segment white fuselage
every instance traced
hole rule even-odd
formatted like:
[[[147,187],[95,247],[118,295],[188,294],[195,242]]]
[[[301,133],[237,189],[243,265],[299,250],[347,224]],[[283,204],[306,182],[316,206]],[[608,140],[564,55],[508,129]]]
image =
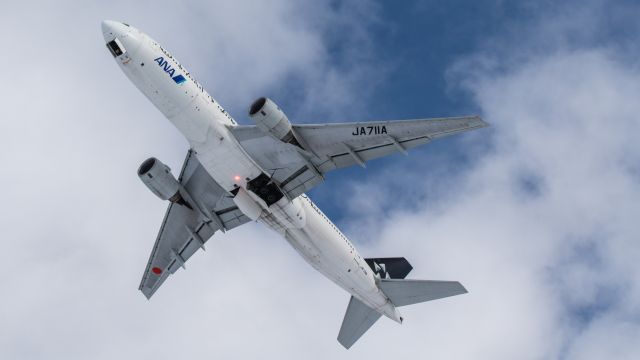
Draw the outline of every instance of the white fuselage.
[[[105,39],[108,43],[116,38],[123,51],[121,55],[114,54],[117,62],[126,75],[136,86],[177,128],[185,136],[201,164],[221,187],[230,192],[238,187],[245,189],[248,180],[255,178],[264,172],[246,153],[230,131],[237,123],[170,54],[151,38],[133,27],[117,22],[106,21],[102,23]],[[401,321],[397,310],[377,285],[377,278],[351,243],[306,195],[290,200],[285,196],[269,207],[251,192],[246,192],[263,209],[256,219],[282,235],[307,262],[324,275],[367,305],[395,321]]]

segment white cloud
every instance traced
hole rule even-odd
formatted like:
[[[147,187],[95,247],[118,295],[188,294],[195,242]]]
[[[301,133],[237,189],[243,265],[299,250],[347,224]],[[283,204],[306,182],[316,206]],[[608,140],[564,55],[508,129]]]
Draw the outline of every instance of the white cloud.
[[[126,79],[105,49],[99,23],[105,18],[127,21],[147,32],[171,50],[213,94],[241,120],[253,96],[274,92],[288,77],[300,78],[306,90],[297,97],[305,104],[313,94],[350,93],[359,77],[351,75],[349,66],[335,65],[329,56],[328,39],[338,27],[344,31],[343,38],[350,42],[349,24],[339,23],[357,11],[361,21],[357,26],[366,26],[368,6],[335,8],[329,3],[317,3],[308,8],[289,1],[255,2],[230,6],[223,2],[203,2],[184,7],[171,2],[126,2],[77,4],[70,2],[7,5],[0,20],[4,49],[12,49],[4,58],[11,75],[0,92],[2,99],[0,133],[4,210],[0,219],[2,252],[0,258],[6,270],[0,276],[0,358],[163,358],[172,356],[201,357],[245,357],[277,353],[298,334],[293,350],[300,353],[318,341],[312,330],[330,323],[332,335],[323,340],[332,346],[346,299],[342,292],[303,263],[282,239],[254,225],[214,238],[206,254],[198,254],[188,265],[190,270],[172,278],[172,291],[160,292],[148,303],[136,288],[166,206],[149,194],[135,176],[136,167],[145,158],[154,154],[178,171],[188,146],[178,133]],[[336,316],[332,318],[301,304],[315,298],[323,299],[322,311]],[[339,112],[341,104],[317,104],[319,113]],[[333,81],[314,84],[314,80],[333,77]],[[311,329],[306,336],[300,336],[300,329]],[[354,46],[365,55],[366,47]]]
[[[405,256],[414,264],[413,278],[458,279],[470,289],[469,295],[401,309],[407,321],[401,326],[382,318],[348,353],[335,340],[348,299],[344,292],[308,267],[282,239],[253,224],[214,238],[205,253],[197,255],[148,303],[136,288],[164,208],[137,180],[134,171],[142,159],[154,154],[178,170],[187,143],[120,73],[103,46],[98,22],[103,18],[126,19],[164,43],[222,102],[239,111],[257,94],[276,90],[281,81],[295,81],[303,87],[299,114],[310,115],[309,108],[330,115],[337,96],[350,101],[368,69],[366,23],[379,21],[367,2],[337,9],[326,3],[303,6],[282,1],[213,6],[205,1],[191,10],[169,3],[65,5],[41,4],[38,12],[29,11],[32,5],[12,5],[1,18],[0,30],[18,34],[5,39],[13,55],[6,61],[16,78],[0,92],[7,106],[0,107],[0,137],[5,209],[0,220],[3,271],[0,277],[0,355],[4,358],[258,358],[432,357],[437,358],[638,358],[638,305],[640,297],[636,216],[639,212],[637,122],[640,75],[632,64],[619,60],[612,48],[564,49],[559,39],[551,52],[538,49],[524,57],[494,58],[483,52],[462,65],[474,67],[453,78],[466,82],[485,118],[494,126],[467,138],[469,149],[486,148],[473,142],[489,136],[489,149],[469,169],[455,171],[440,161],[372,176],[355,193],[401,186],[428,202],[410,201],[411,207],[390,207],[393,197],[372,198],[349,208],[355,220],[346,227],[355,235],[359,225],[376,225],[362,251],[365,256]],[[337,30],[347,44],[364,44],[334,66],[328,45]],[[562,18],[531,25],[535,30],[549,24],[563,33]],[[407,177],[388,176],[400,170]],[[499,55],[510,54],[508,45]],[[351,65],[365,60],[362,68]]]
[[[367,255],[406,255],[416,268],[412,276],[417,278],[460,279],[471,293],[455,300],[405,309],[406,327],[399,343],[414,351],[425,342],[424,351],[437,358],[639,358],[640,348],[635,342],[639,331],[640,275],[637,264],[640,248],[637,216],[640,212],[640,182],[636,171],[640,152],[635,138],[640,126],[638,98],[640,94],[640,74],[635,66],[619,59],[614,43],[608,47],[585,47],[565,50],[555,45],[520,56],[518,44],[496,52],[481,52],[457,65],[455,78],[464,82],[475,99],[483,117],[492,124],[492,129],[472,136],[477,140],[488,136],[492,147],[471,169],[441,177],[422,172],[426,178],[424,187],[408,188],[418,198],[432,190],[430,184],[437,181],[457,185],[441,189],[436,206],[428,201],[417,210],[402,211],[384,196],[379,203],[365,204],[365,209],[392,207],[395,217],[366,212],[363,222],[377,224],[382,231],[375,245],[365,248]],[[372,189],[388,188],[397,182],[383,174],[360,187],[359,193],[372,193]],[[349,231],[358,235],[361,220]],[[559,19],[545,19],[539,26],[552,22]],[[357,209],[352,209],[354,218],[358,219]]]

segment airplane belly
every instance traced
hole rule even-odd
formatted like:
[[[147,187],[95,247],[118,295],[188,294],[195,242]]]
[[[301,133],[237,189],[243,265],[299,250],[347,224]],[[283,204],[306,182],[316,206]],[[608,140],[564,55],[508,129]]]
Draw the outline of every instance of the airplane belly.
[[[215,117],[209,106],[214,101],[209,95],[205,93],[202,87],[190,77],[187,71],[170,55],[150,38],[141,39],[142,44],[136,53],[131,55],[129,60],[120,64],[125,73],[136,86],[178,129],[190,142],[195,141],[206,141],[207,128],[213,124]]]
[[[150,38],[140,36],[141,47],[127,55],[127,60],[119,63],[120,67],[141,92],[162,112],[185,137],[195,151],[199,161],[207,171],[225,190],[230,191],[236,186],[245,186],[247,179],[253,179],[262,173],[261,169],[244,153],[226,126],[234,126],[235,123],[214,100],[167,51]]]
[[[259,220],[268,226],[283,235],[287,241],[309,264],[322,274],[369,306],[382,312],[384,307],[388,307],[388,298],[378,289],[373,273],[348,240],[324,214],[304,195],[296,199],[303,210],[305,219],[303,225],[299,227],[288,226],[279,221],[273,214],[267,214]]]
[[[196,151],[196,155],[201,164],[212,177],[220,186],[229,191],[238,186],[246,186],[247,179],[252,179],[262,174],[262,170],[258,167],[237,148],[230,138],[224,136],[213,128],[209,128],[206,133],[207,140],[202,143],[192,143],[192,148]]]

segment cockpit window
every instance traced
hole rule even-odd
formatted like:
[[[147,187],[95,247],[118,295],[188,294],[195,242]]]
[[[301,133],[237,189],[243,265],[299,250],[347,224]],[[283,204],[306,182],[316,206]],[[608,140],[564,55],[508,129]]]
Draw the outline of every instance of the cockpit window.
[[[122,55],[125,51],[124,47],[122,45],[118,39],[117,38],[105,44],[114,57],[116,57]]]

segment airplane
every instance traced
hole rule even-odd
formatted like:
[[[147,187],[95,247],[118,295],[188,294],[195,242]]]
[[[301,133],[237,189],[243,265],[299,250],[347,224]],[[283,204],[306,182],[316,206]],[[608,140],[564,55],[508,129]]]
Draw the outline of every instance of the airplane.
[[[250,105],[248,115],[256,125],[240,125],[167,50],[146,34],[126,23],[104,20],[101,25],[106,46],[125,75],[186,138],[190,146],[179,177],[175,178],[169,167],[153,157],[143,161],[136,173],[153,194],[169,204],[138,288],[149,300],[170,275],[174,273],[219,230],[223,233],[251,221],[257,221],[281,235],[311,266],[351,295],[337,339],[347,350],[383,315],[399,323],[403,321],[398,307],[466,293],[466,289],[457,281],[410,280],[405,278],[413,268],[404,257],[378,258],[363,258],[352,243],[324,213],[304,193],[323,182],[328,172],[354,165],[364,166],[367,161],[399,152],[407,155],[407,150],[445,136],[489,126],[478,116],[426,119],[320,124],[292,124],[282,110],[269,98],[261,97]]]

